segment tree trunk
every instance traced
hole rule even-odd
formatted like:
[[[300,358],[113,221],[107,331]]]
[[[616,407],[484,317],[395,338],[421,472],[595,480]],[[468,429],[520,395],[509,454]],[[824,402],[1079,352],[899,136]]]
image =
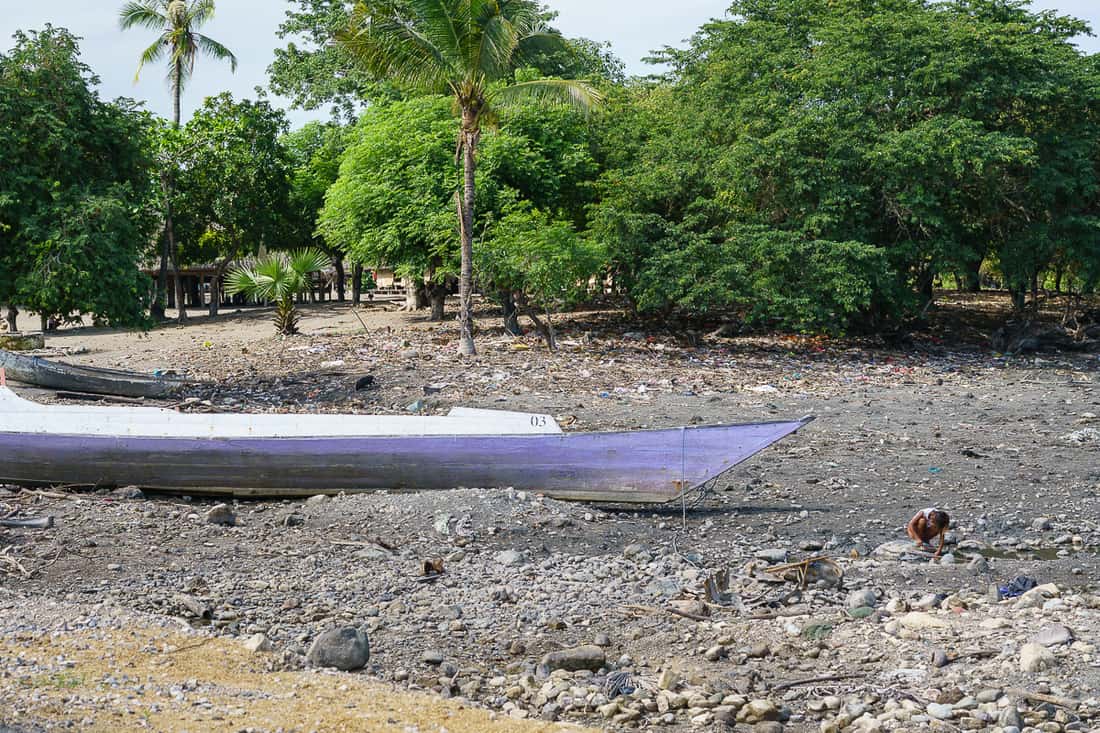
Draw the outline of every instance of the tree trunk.
[[[166,210],[165,233],[167,255],[175,270],[175,298],[178,311],[178,322],[187,323],[187,317],[182,284],[179,271],[178,255],[174,233],[174,228],[172,219],[171,194],[171,179],[164,175],[163,180],[167,180],[166,189],[166,200],[167,206]]]
[[[345,291],[346,279],[343,258],[337,255],[333,260],[336,276],[336,297],[338,302],[345,303]]]
[[[919,274],[917,280],[917,286],[918,292],[922,297],[922,304],[926,306],[934,301],[934,274],[931,268],[925,267]]]
[[[363,265],[357,262],[353,264],[352,275],[352,301],[355,306],[361,303],[362,285]]]
[[[983,258],[978,258],[967,263],[967,277],[966,288],[968,292],[974,293],[981,292],[982,287],[981,282],[980,269],[983,262]]]
[[[1019,288],[1010,287],[1009,290],[1014,314],[1019,315],[1024,312],[1026,304],[1026,294],[1024,290]]]
[[[221,285],[224,273],[231,261],[227,258],[222,262],[216,265],[214,276],[212,276],[210,286],[210,294],[209,315],[214,318],[219,314],[219,310],[221,301]]]
[[[181,119],[180,100],[181,102],[181,88],[183,65],[183,59],[177,59],[174,64],[172,89],[173,95],[173,126],[178,129],[180,127]]]
[[[501,290],[500,297],[502,303],[503,313],[504,328],[506,332],[514,336],[521,336],[523,332],[519,325],[518,319],[519,314],[513,293],[509,290]]]
[[[479,126],[479,110],[467,107],[462,110],[462,135],[464,162],[464,189],[459,212],[461,243],[461,261],[459,285],[459,307],[460,339],[459,352],[464,355],[476,355],[473,330],[472,295],[473,286],[472,277],[472,239],[475,199],[476,149],[480,135]]]
[[[8,304],[5,318],[9,332],[17,332],[17,319],[19,312],[18,308],[13,304]]]
[[[50,329],[49,317],[45,314],[40,314],[40,329],[42,333],[47,333]]]
[[[422,310],[427,304],[426,290],[425,286],[421,283],[416,282],[413,278],[406,278],[405,287],[405,304],[404,309],[409,311]]]
[[[172,264],[175,271],[175,291],[178,314],[177,320],[179,324],[184,324],[188,322],[186,296],[178,258],[178,253],[173,245],[172,260]]]
[[[550,317],[549,312],[543,309],[547,319],[545,323],[540,319],[535,309],[528,301],[525,294],[518,291],[515,295],[515,300],[519,309],[530,319],[550,351],[556,351],[556,337]]]
[[[165,304],[167,297],[168,246],[167,234],[163,238],[163,243],[161,250],[159,268],[159,275],[156,283],[153,300],[150,306],[150,314],[154,320],[161,321],[165,319]],[[171,224],[170,203],[169,202],[165,223],[166,230]]]
[[[431,321],[443,322],[445,314],[445,300],[447,292],[446,284],[435,283],[430,286]]]

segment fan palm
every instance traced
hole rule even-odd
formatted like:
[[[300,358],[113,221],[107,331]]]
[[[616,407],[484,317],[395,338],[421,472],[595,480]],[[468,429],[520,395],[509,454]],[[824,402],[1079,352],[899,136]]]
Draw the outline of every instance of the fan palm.
[[[472,285],[472,238],[475,198],[476,151],[483,123],[491,120],[494,107],[523,97],[568,103],[587,109],[602,99],[592,86],[578,81],[543,79],[514,83],[514,73],[529,52],[565,42],[545,25],[538,3],[530,0],[359,0],[352,13],[349,27],[337,37],[353,58],[374,76],[417,91],[450,95],[460,116],[458,152],[463,157],[464,179],[462,194],[456,196],[461,244],[460,296],[461,354],[475,354],[471,307]]]
[[[145,65],[168,58],[168,80],[173,96],[173,123],[177,128],[180,124],[180,100],[182,91],[192,74],[196,57],[200,51],[215,59],[229,62],[233,72],[237,67],[237,60],[234,54],[222,44],[198,32],[198,28],[213,17],[215,7],[214,0],[133,0],[125,4],[120,13],[120,26],[124,31],[138,26],[160,33],[156,41],[142,52],[135,77],[136,81]]]
[[[315,248],[307,248],[289,253],[278,252],[269,254],[250,264],[237,267],[228,274],[226,280],[226,291],[230,294],[242,294],[258,302],[272,302],[276,304],[275,326],[278,333],[285,335],[297,333],[298,314],[294,306],[294,296],[309,289],[311,273],[324,270],[331,266],[331,260],[326,254]]]

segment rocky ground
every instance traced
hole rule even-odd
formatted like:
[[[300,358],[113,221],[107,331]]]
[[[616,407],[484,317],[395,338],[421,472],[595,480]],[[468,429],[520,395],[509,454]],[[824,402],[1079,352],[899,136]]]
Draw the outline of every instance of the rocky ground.
[[[953,318],[900,348],[867,341],[788,338],[694,338],[622,325],[611,315],[580,314],[562,325],[563,349],[550,356],[532,339],[513,340],[494,330],[482,331],[478,358],[454,358],[454,324],[432,325],[404,315],[316,311],[302,323],[307,334],[279,342],[255,314],[155,331],[145,338],[73,330],[47,344],[75,361],[148,370],[169,368],[209,380],[175,402],[183,410],[441,412],[458,405],[550,412],[570,431],[817,416],[813,424],[734,471],[697,506],[635,507],[569,504],[506,489],[321,497],[301,501],[237,502],[221,508],[206,498],[145,496],[136,491],[0,493],[0,516],[55,516],[51,530],[0,530],[0,577],[10,611],[54,603],[63,609],[30,629],[62,638],[66,615],[85,620],[120,609],[215,636],[272,674],[321,674],[336,687],[367,677],[492,710],[498,718],[679,730],[1087,730],[1100,725],[1100,597],[1096,582],[1100,536],[1096,356],[1091,354],[998,355],[983,346],[981,319]],[[60,708],[29,681],[45,673],[4,654],[0,664],[0,721],[31,727],[73,727],[113,702],[86,698]],[[937,561],[897,542],[910,515],[931,504],[945,508],[955,520],[947,556]],[[1024,574],[1039,584],[1021,597],[1003,598],[995,589]],[[5,610],[2,638],[10,649],[24,626]],[[342,678],[307,670],[320,665],[359,666],[364,669]],[[774,567],[820,556],[804,576]],[[425,561],[442,563],[443,574],[424,577]],[[182,689],[183,703],[207,693]],[[366,374],[375,378],[367,390],[354,387]]]

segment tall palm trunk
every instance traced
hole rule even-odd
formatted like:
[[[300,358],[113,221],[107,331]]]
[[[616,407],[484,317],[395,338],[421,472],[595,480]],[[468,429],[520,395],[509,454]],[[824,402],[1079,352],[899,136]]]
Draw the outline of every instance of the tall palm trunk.
[[[472,295],[472,238],[475,198],[476,148],[480,135],[476,110],[467,107],[462,110],[462,135],[464,159],[464,186],[460,217],[461,251],[461,262],[459,288],[460,353],[464,355],[476,355],[473,332]]]
[[[175,268],[175,283],[178,318],[178,323],[186,323],[188,318],[184,301],[177,244],[174,235],[174,231],[171,198],[174,190],[173,183],[173,176],[169,173],[166,191],[166,219],[165,224],[166,234],[165,249],[161,264],[162,282],[165,282],[167,263],[170,259]],[[172,85],[173,99],[173,125],[175,129],[179,129],[181,115],[180,108],[182,73],[182,61],[178,60],[174,64]]]
[[[172,88],[173,96],[173,125],[177,130],[180,126],[181,118],[181,106],[182,60],[177,59],[174,65],[173,72]]]

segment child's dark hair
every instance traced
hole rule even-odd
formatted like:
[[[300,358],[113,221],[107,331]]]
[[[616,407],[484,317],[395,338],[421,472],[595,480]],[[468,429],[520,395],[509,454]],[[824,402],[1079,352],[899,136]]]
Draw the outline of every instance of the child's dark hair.
[[[945,529],[949,527],[950,523],[950,519],[947,513],[941,510],[937,510],[932,512],[931,512],[928,518],[930,523],[939,528]]]

